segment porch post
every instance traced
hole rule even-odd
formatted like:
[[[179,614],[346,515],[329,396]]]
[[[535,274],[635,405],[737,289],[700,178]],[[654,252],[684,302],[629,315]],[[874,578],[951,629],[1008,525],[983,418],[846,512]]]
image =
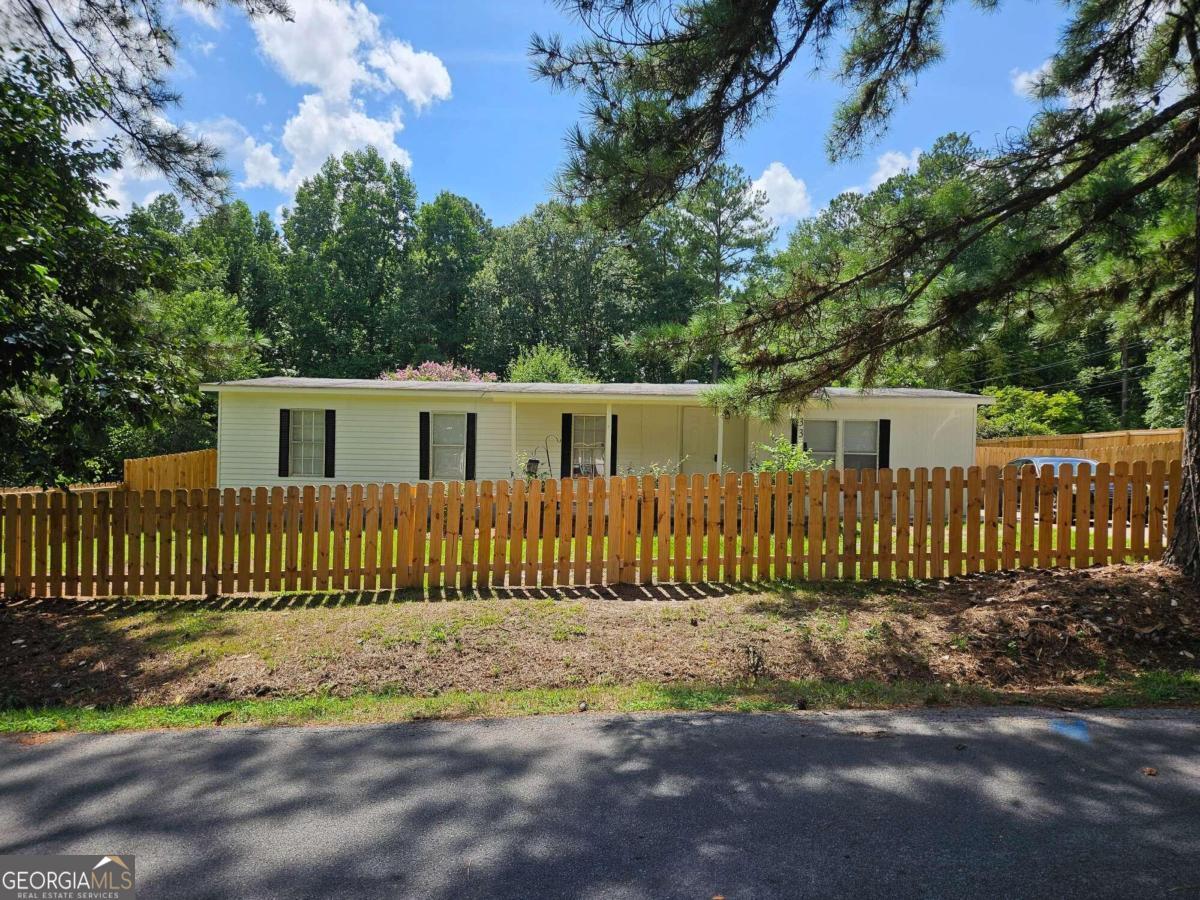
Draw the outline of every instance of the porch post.
[[[510,472],[510,476],[515,478],[517,474],[517,468],[518,462],[516,456],[517,437],[516,439],[517,427],[516,401],[510,404],[510,459],[512,468]]]
[[[605,423],[604,457],[603,462],[606,476],[611,478],[615,473],[609,471],[611,456],[610,452],[612,433],[612,403],[606,404]]]
[[[717,470],[718,474],[723,474],[724,452],[723,444],[724,440],[724,414],[719,408],[716,412],[717,418]]]

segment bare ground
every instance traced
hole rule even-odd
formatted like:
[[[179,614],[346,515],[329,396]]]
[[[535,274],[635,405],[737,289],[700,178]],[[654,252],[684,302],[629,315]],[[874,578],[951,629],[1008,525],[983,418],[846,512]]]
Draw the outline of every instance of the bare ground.
[[[215,601],[17,602],[0,605],[0,644],[6,655],[0,674],[0,706],[151,704],[382,691],[427,695],[453,690],[486,691],[644,682],[733,682],[747,679],[912,680],[1037,694],[1066,688],[1082,694],[1145,671],[1195,671],[1200,653],[1200,591],[1161,565],[983,575],[914,584],[823,584],[758,587],[687,586],[595,592],[523,592],[431,601],[396,598],[389,594],[226,598]]]

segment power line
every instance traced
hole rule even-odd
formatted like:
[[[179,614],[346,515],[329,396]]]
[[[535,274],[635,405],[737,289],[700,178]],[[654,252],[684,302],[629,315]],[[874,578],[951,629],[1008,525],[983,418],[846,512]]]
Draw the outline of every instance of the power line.
[[[1122,379],[1118,376],[1111,380],[1101,381],[1089,381],[1083,378],[1078,378],[1040,385],[1030,390],[1041,390],[1047,388],[1072,384],[1081,383],[1088,387],[1101,387],[1119,384]],[[1150,362],[1138,365],[1124,368],[1101,374],[1097,377],[1108,378],[1151,367]]]
[[[1065,357],[1063,360],[1025,369],[999,373],[985,378],[953,385],[952,389],[972,386],[1002,379],[1010,378],[1014,376],[1056,367],[1064,365],[1072,361],[1077,361],[1117,351],[1110,348],[1105,349],[1079,355]],[[1145,343],[1143,340],[1127,346],[1134,346]]]

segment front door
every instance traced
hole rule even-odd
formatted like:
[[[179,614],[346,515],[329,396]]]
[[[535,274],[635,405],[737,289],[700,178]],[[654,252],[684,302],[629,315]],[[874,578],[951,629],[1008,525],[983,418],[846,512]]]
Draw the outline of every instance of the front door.
[[[683,411],[682,424],[682,455],[681,472],[688,475],[695,474],[708,474],[716,471],[717,439],[717,414],[714,409],[707,408],[685,407]]]

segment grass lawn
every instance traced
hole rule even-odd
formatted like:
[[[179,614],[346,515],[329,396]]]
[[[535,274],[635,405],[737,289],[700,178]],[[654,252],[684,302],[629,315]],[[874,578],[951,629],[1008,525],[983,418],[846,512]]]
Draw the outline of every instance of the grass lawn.
[[[1200,704],[1200,602],[1195,589],[1158,565],[967,576],[942,582],[773,584],[752,589],[705,585],[608,590],[500,591],[436,601],[400,599],[389,593],[222,598],[215,601],[29,601],[0,604],[0,640],[7,662],[0,672],[0,731],[25,732],[191,726],[221,723],[286,724],[383,721],[568,712],[580,710],[750,710],[1030,702],[1082,705]]]

